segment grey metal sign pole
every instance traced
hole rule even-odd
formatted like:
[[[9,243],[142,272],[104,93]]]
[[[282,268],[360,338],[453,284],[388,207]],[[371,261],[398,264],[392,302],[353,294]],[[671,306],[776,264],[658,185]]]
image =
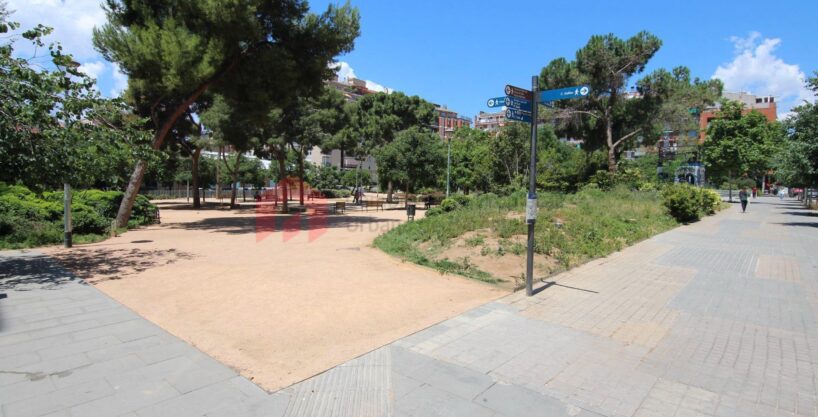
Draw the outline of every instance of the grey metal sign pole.
[[[532,76],[532,93],[533,97],[531,111],[532,116],[531,125],[531,141],[530,150],[531,154],[529,176],[530,174],[529,189],[526,207],[526,219],[528,226],[527,255],[526,266],[526,296],[533,296],[533,263],[534,235],[537,209],[536,188],[537,139],[537,116],[538,104],[537,100],[538,94],[538,75]]]
[[[72,248],[72,228],[71,207],[72,201],[71,188],[68,183],[64,183],[64,248]]]

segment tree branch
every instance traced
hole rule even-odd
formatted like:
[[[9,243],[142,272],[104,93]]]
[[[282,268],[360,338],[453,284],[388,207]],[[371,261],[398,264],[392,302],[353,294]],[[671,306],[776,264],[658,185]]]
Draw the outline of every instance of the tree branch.
[[[613,148],[614,148],[627,139],[638,133],[643,129],[639,128],[634,131],[627,134],[623,136],[615,142],[613,144]]]

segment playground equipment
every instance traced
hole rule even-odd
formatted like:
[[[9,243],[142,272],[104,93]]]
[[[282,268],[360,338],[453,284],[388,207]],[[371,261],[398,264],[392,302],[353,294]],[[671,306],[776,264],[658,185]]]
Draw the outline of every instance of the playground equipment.
[[[686,183],[697,186],[704,186],[705,182],[705,167],[700,163],[688,163],[677,168],[674,177],[674,183]]]

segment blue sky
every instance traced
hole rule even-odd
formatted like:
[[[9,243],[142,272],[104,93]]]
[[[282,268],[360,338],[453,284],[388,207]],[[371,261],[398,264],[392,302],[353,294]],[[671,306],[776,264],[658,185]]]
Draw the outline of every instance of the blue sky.
[[[688,66],[696,77],[710,78],[717,74],[731,91],[741,90],[777,96],[780,115],[802,99],[814,100],[814,96],[803,87],[802,79],[818,68],[815,41],[818,37],[814,19],[818,14],[818,1],[709,1],[689,0],[682,2],[637,0],[629,1],[594,0],[586,1],[443,1],[424,0],[404,1],[358,0],[352,2],[361,12],[361,35],[353,52],[341,57],[343,72],[385,87],[418,95],[469,116],[486,110],[485,99],[501,95],[505,83],[530,86],[530,78],[552,59],[563,56],[570,59],[592,34],[611,33],[627,38],[641,30],[648,30],[662,39],[665,44],[651,62],[648,71],[661,67]],[[94,51],[90,41],[91,28],[105,21],[97,0],[9,0],[10,9],[17,11],[12,18],[28,25],[40,23],[55,27],[55,34],[89,74],[97,78],[100,91],[107,95],[117,94],[126,86],[126,78]],[[330,1],[316,0],[309,3],[314,10],[322,11]]]

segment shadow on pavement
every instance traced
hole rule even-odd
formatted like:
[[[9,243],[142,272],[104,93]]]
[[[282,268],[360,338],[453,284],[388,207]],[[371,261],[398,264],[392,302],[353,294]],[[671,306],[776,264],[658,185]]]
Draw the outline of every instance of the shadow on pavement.
[[[105,247],[96,247],[92,248],[76,248],[55,253],[51,256],[65,267],[92,284],[110,280],[116,280],[140,273],[146,270],[172,264],[180,260],[187,260],[195,258],[192,254],[174,249],[165,250],[121,249],[113,249]]]
[[[37,254],[25,254],[20,256],[0,257],[0,290],[10,290],[23,291],[35,289],[53,289],[63,284],[76,281],[77,278],[54,263],[48,256]]]
[[[788,226],[794,226],[809,227],[818,228],[818,222],[785,222],[781,223],[776,223],[778,224]]]
[[[174,229],[208,231],[216,233],[237,234],[280,232],[292,232],[322,229],[353,228],[369,225],[379,225],[397,222],[393,219],[387,219],[362,215],[297,215],[261,214],[253,217],[226,217],[208,218],[193,222],[166,224],[165,228]]]
[[[535,295],[545,290],[550,287],[554,286],[586,292],[597,294],[600,292],[592,290],[560,284],[554,281],[546,281],[542,280],[543,285],[533,289],[533,294]]]
[[[818,212],[812,211],[788,211],[786,212],[782,212],[782,214],[811,217],[818,217]]]

